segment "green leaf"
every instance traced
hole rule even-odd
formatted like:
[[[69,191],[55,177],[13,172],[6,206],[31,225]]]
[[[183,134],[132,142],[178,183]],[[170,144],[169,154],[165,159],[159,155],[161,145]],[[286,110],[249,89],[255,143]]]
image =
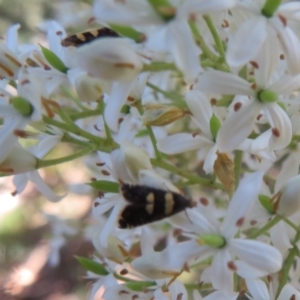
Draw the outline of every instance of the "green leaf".
[[[69,70],[68,69],[59,57],[54,53],[50,50],[46,48],[41,45],[40,45],[43,54],[48,63],[54,68],[63,73],[65,73]]]
[[[138,43],[144,42],[146,38],[145,34],[138,31],[129,26],[124,26],[111,23],[108,24],[110,28],[118,33],[119,35],[127,37],[133,40]]]
[[[119,192],[119,183],[110,181],[102,180],[98,181],[94,181],[87,184],[98,190],[100,190],[104,192],[117,193]]]
[[[75,257],[82,266],[88,271],[90,271],[96,274],[105,276],[109,274],[109,272],[105,269],[103,265],[88,258],[84,257],[75,256]]]
[[[126,286],[130,289],[134,291],[144,291],[145,289],[146,288],[151,286],[155,286],[156,284],[155,282],[145,281],[134,281],[136,282],[132,282],[126,283]]]

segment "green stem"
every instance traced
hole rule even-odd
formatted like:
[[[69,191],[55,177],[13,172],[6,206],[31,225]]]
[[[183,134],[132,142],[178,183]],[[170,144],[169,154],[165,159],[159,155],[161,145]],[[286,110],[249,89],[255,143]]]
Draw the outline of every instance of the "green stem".
[[[209,28],[215,42],[216,46],[217,49],[224,63],[225,61],[225,53],[223,45],[218,33],[210,16],[208,15],[203,15],[203,19],[204,19],[208,27]]]
[[[259,236],[265,233],[266,232],[275,225],[282,220],[282,217],[277,215],[273,218],[273,219],[260,229],[249,236],[248,235],[248,239],[255,239]]]
[[[179,71],[175,65],[176,64],[171,63],[161,62],[153,62],[150,64],[145,64],[143,67],[143,71],[146,72],[152,72],[169,71],[175,71],[179,72]]]
[[[234,160],[234,165],[235,183],[235,187],[237,188],[239,184],[239,181],[241,177],[241,170],[242,162],[243,152],[240,150],[236,150]]]
[[[81,140],[79,140],[73,137],[67,133],[65,133],[61,140],[61,142],[71,143],[72,144],[85,147],[88,146],[89,142]]]
[[[64,131],[73,133],[77,135],[85,138],[96,143],[97,144],[102,143],[100,142],[105,143],[105,141],[104,139],[91,134],[81,129],[77,126],[74,124],[73,123],[70,127],[69,125],[50,118],[46,116],[43,116],[43,121],[47,124],[54,126],[63,130]]]
[[[84,111],[88,109],[83,105],[82,106],[81,100],[73,95],[65,86],[61,86],[60,88],[63,93],[70,99],[81,109]]]
[[[71,113],[70,112],[69,116],[72,121],[75,121],[79,119],[86,118],[94,116],[98,116],[102,114],[102,110],[95,109],[97,110],[91,110],[79,112]]]
[[[160,151],[158,150],[157,146],[157,142],[155,136],[151,127],[152,126],[146,126],[150,138],[155,152],[155,157],[156,155],[157,160],[161,160],[162,159],[162,155]]]
[[[206,57],[210,60],[215,63],[218,61],[219,57],[213,53],[207,45],[205,41],[199,31],[194,21],[190,21],[189,24],[192,32],[194,36],[195,40],[197,44],[201,49],[205,57]]]
[[[283,288],[288,281],[289,276],[289,272],[293,264],[295,257],[298,255],[299,251],[299,250],[296,244],[294,244],[294,246],[289,252],[289,253],[282,266],[281,275],[281,277],[277,291],[275,299],[277,299]],[[299,240],[300,236],[299,232],[297,232],[294,243],[295,243]]]
[[[282,217],[282,218],[284,221],[286,223],[294,229],[297,233],[298,234],[300,234],[300,228],[288,219],[289,218]]]
[[[211,188],[224,190],[224,188],[222,184],[214,182],[212,180],[199,177],[195,175],[192,175],[188,172],[174,166],[162,160],[155,159],[151,159],[151,161],[152,165],[163,169],[168,171],[172,173],[188,179],[191,182],[211,187]]]
[[[78,152],[71,155],[56,159],[46,160],[38,160],[37,163],[36,167],[37,169],[42,168],[49,167],[49,166],[61,164],[66,162],[74,160],[78,158],[86,155],[94,151],[96,147],[92,146],[87,148],[86,148],[83,150]]]
[[[167,98],[175,101],[178,102],[182,103],[182,106],[185,108],[187,108],[187,106],[185,102],[183,97],[180,95],[174,92],[171,92],[165,91],[156,86],[149,82],[146,85],[151,88],[155,91],[161,94]],[[180,106],[179,106],[177,107],[182,107]]]

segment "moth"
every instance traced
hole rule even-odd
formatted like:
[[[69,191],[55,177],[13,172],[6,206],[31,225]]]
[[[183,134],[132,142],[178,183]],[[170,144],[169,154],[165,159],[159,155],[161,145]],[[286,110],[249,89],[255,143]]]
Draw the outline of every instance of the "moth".
[[[119,228],[131,228],[154,222],[176,214],[183,211],[187,208],[192,208],[197,204],[192,200],[188,199],[178,193],[173,192],[142,185],[138,185],[122,184],[121,188],[121,192],[124,198],[128,203],[120,213],[118,223]]]
[[[90,42],[94,41],[96,39],[104,37],[121,37],[116,32],[109,28],[105,27],[104,28],[98,29],[93,29],[83,32],[71,35],[62,40],[61,43],[62,46],[67,47],[71,46],[78,47]]]

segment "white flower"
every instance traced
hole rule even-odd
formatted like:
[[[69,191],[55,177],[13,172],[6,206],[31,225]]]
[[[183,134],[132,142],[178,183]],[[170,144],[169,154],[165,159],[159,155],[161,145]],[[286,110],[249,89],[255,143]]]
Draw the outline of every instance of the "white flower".
[[[229,39],[226,57],[229,64],[234,67],[240,67],[244,65],[254,58],[261,49],[264,42],[270,43],[271,38],[273,39],[272,52],[278,52],[280,47],[279,42],[286,56],[290,73],[294,75],[300,73],[300,54],[298,50],[300,47],[300,42],[297,36],[288,25],[288,22],[294,19],[299,20],[298,13],[300,9],[300,4],[295,1],[280,5],[277,10],[272,16],[265,16],[262,10],[266,1],[239,0],[237,2],[242,12],[251,15],[247,20],[240,25],[236,33],[231,37]]]
[[[259,241],[236,238],[236,234],[243,223],[247,212],[258,195],[262,182],[262,174],[257,172],[250,175],[242,179],[231,201],[223,221],[219,227],[213,225],[196,211],[191,210],[189,213],[194,229],[195,233],[200,235],[204,241],[204,245],[199,245],[196,241],[200,237],[194,236],[195,240],[184,242],[186,246],[184,251],[181,255],[188,257],[195,257],[197,261],[201,261],[213,255],[213,260],[211,266],[205,270],[201,279],[212,283],[214,288],[228,293],[232,293],[233,276],[233,272],[237,272],[238,275],[244,278],[256,278],[278,271],[281,267],[282,261],[282,257],[279,251],[275,248]],[[212,246],[205,243],[205,236],[209,237],[214,236],[213,240],[218,242],[218,246]],[[186,234],[191,237],[194,235]]]
[[[253,129],[255,123],[259,114],[262,113],[267,119],[271,127],[254,140],[251,146],[252,151],[267,150],[275,150],[282,149],[290,143],[292,136],[292,127],[290,119],[285,111],[277,104],[277,99],[279,102],[281,96],[288,95],[300,87],[300,75],[296,76],[283,76],[274,81],[270,81],[273,74],[274,64],[265,54],[269,46],[265,43],[263,49],[266,50],[262,55],[258,56],[258,68],[254,73],[256,81],[254,85],[239,77],[233,74],[211,70],[204,73],[199,79],[199,89],[205,92],[210,92],[231,95],[244,95],[250,97],[250,100],[245,97],[244,101],[234,102],[227,116],[218,133],[216,141],[220,148],[223,152],[234,150],[243,143]],[[269,95],[273,95],[271,100]],[[263,62],[264,58],[267,61]],[[267,99],[264,99],[265,94]]]
[[[193,115],[192,120],[201,131],[201,134],[194,135],[189,133],[179,133],[164,138],[158,141],[157,146],[162,153],[173,154],[194,150],[199,150],[198,158],[205,161],[203,168],[206,173],[211,173],[213,170],[214,163],[217,157],[218,146],[215,142],[210,130],[210,120],[213,114],[213,110],[208,100],[200,91],[193,90],[186,93],[186,102]]]
[[[270,285],[269,291],[266,285],[263,281],[256,279],[246,279],[246,283],[248,288],[251,295],[251,296],[246,294],[248,298],[248,299],[255,300],[288,300],[286,299],[300,300],[300,292],[294,288],[291,284],[286,284],[282,289],[278,297],[276,297],[276,289],[275,291],[271,282]]]
[[[228,0],[200,1],[189,0],[179,4],[174,1],[173,6],[167,8],[170,13],[169,17],[164,20],[163,16],[160,16],[147,1],[132,0],[124,2],[113,2],[109,0],[102,1],[96,1],[94,8],[95,16],[102,22],[113,23],[132,26],[137,25],[148,25],[149,30],[146,34],[147,37],[146,44],[151,50],[161,52],[169,52],[172,56],[176,65],[183,73],[185,80],[190,83],[195,80],[200,71],[199,56],[200,50],[196,45],[188,24],[189,17],[193,14],[205,14],[230,8],[234,5],[234,1]],[[148,28],[144,26],[140,29]]]

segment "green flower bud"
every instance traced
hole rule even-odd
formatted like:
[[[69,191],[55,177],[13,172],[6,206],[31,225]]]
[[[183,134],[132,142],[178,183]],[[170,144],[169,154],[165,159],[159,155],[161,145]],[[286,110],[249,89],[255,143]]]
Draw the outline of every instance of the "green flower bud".
[[[14,109],[18,111],[21,115],[25,117],[29,117],[32,113],[34,109],[32,105],[29,102],[29,101],[24,98],[18,96],[10,99],[11,102]]]
[[[263,8],[262,9],[261,13],[266,17],[269,18],[273,16],[273,15],[280,5],[282,1],[280,0],[266,0],[266,1]]]
[[[265,195],[259,195],[258,199],[259,199],[260,204],[271,214],[274,214],[275,212],[274,207],[274,203],[271,202],[271,198]]]
[[[158,14],[163,18],[166,22],[171,20],[175,17],[176,13],[176,8],[171,5],[168,0],[148,0],[149,3],[153,8],[156,12]]]
[[[259,92],[257,96],[260,101],[263,102],[267,103],[276,102],[278,100],[278,96],[275,92],[268,90],[263,90]]]
[[[213,114],[210,120],[210,131],[214,139],[215,139],[219,130],[221,126],[221,123],[219,119]]]
[[[217,248],[221,248],[225,246],[226,245],[226,241],[222,236],[215,234],[204,234],[206,235],[202,235],[198,241],[199,244],[203,244]]]

